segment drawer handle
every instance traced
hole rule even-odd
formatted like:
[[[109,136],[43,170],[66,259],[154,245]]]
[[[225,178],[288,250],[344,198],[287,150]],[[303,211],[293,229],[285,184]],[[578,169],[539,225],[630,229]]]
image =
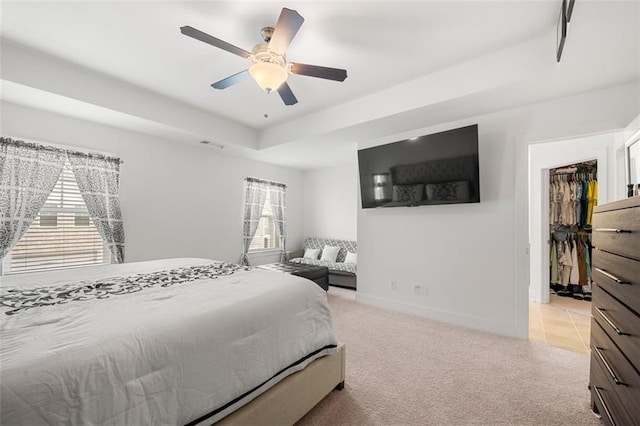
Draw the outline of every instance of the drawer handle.
[[[593,268],[605,276],[606,276],[614,281],[619,284],[632,284],[629,282],[627,282],[620,279],[604,270],[597,267]]]
[[[615,324],[604,312],[604,309],[598,307],[594,307],[598,313],[607,324],[619,335],[631,335],[628,333],[623,331],[618,327]]]
[[[592,350],[595,352],[602,362],[616,385],[622,385],[627,386],[627,384],[620,380],[616,375],[612,368],[608,362],[604,357],[604,356],[601,351],[601,349],[596,346],[592,346]]]
[[[621,233],[630,233],[633,231],[620,229],[614,228],[595,228],[594,231],[599,232]]]
[[[612,425],[616,426],[616,424],[612,417],[608,408],[600,392],[601,388],[594,386],[593,388],[597,397],[605,412],[604,414],[605,414]]]

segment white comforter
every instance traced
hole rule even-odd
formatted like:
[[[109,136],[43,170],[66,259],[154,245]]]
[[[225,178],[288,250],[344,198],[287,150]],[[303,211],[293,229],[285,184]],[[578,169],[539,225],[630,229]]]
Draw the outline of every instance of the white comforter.
[[[0,425],[70,424],[132,424],[186,424],[211,412],[266,382],[256,391],[206,420],[210,423],[225,416],[283,378],[286,374],[270,379],[282,370],[293,373],[318,357],[336,350],[330,347],[337,344],[325,292],[312,281],[283,273],[257,270],[240,270],[228,276],[178,284],[168,288],[153,287],[134,294],[116,295],[103,300],[75,301],[60,305],[31,308],[10,316],[0,309],[0,362],[1,398]],[[0,278],[1,287],[39,287],[69,282],[131,275],[213,262],[205,259],[171,259]],[[290,365],[319,350],[316,354],[294,366]]]

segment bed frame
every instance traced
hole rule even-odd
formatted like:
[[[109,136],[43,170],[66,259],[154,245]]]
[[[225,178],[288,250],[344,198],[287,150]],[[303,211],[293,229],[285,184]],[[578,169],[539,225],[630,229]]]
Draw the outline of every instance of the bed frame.
[[[260,424],[292,425],[306,414],[334,389],[343,390],[345,378],[345,346],[340,344],[336,353],[319,358],[300,371],[289,376],[244,406],[215,423],[218,426]]]

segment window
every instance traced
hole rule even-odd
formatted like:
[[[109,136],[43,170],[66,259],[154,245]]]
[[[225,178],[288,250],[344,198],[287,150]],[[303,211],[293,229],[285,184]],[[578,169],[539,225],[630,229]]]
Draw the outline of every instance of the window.
[[[30,227],[3,262],[3,270],[7,273],[14,273],[49,270],[99,264],[110,263],[111,259],[109,251],[104,245],[95,225],[91,219],[78,187],[70,164],[67,162],[53,190],[39,214]]]
[[[267,193],[264,207],[259,221],[257,230],[249,249],[252,250],[278,248],[280,248],[280,237],[277,229],[276,228],[269,193]]]

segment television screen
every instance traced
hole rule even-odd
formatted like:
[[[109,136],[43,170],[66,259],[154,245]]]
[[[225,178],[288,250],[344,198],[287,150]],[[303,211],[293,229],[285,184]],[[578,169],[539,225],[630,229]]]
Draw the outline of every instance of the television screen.
[[[472,125],[465,127],[359,150],[358,157],[362,205],[363,208],[391,207],[465,203],[480,203],[478,153],[478,125]]]

